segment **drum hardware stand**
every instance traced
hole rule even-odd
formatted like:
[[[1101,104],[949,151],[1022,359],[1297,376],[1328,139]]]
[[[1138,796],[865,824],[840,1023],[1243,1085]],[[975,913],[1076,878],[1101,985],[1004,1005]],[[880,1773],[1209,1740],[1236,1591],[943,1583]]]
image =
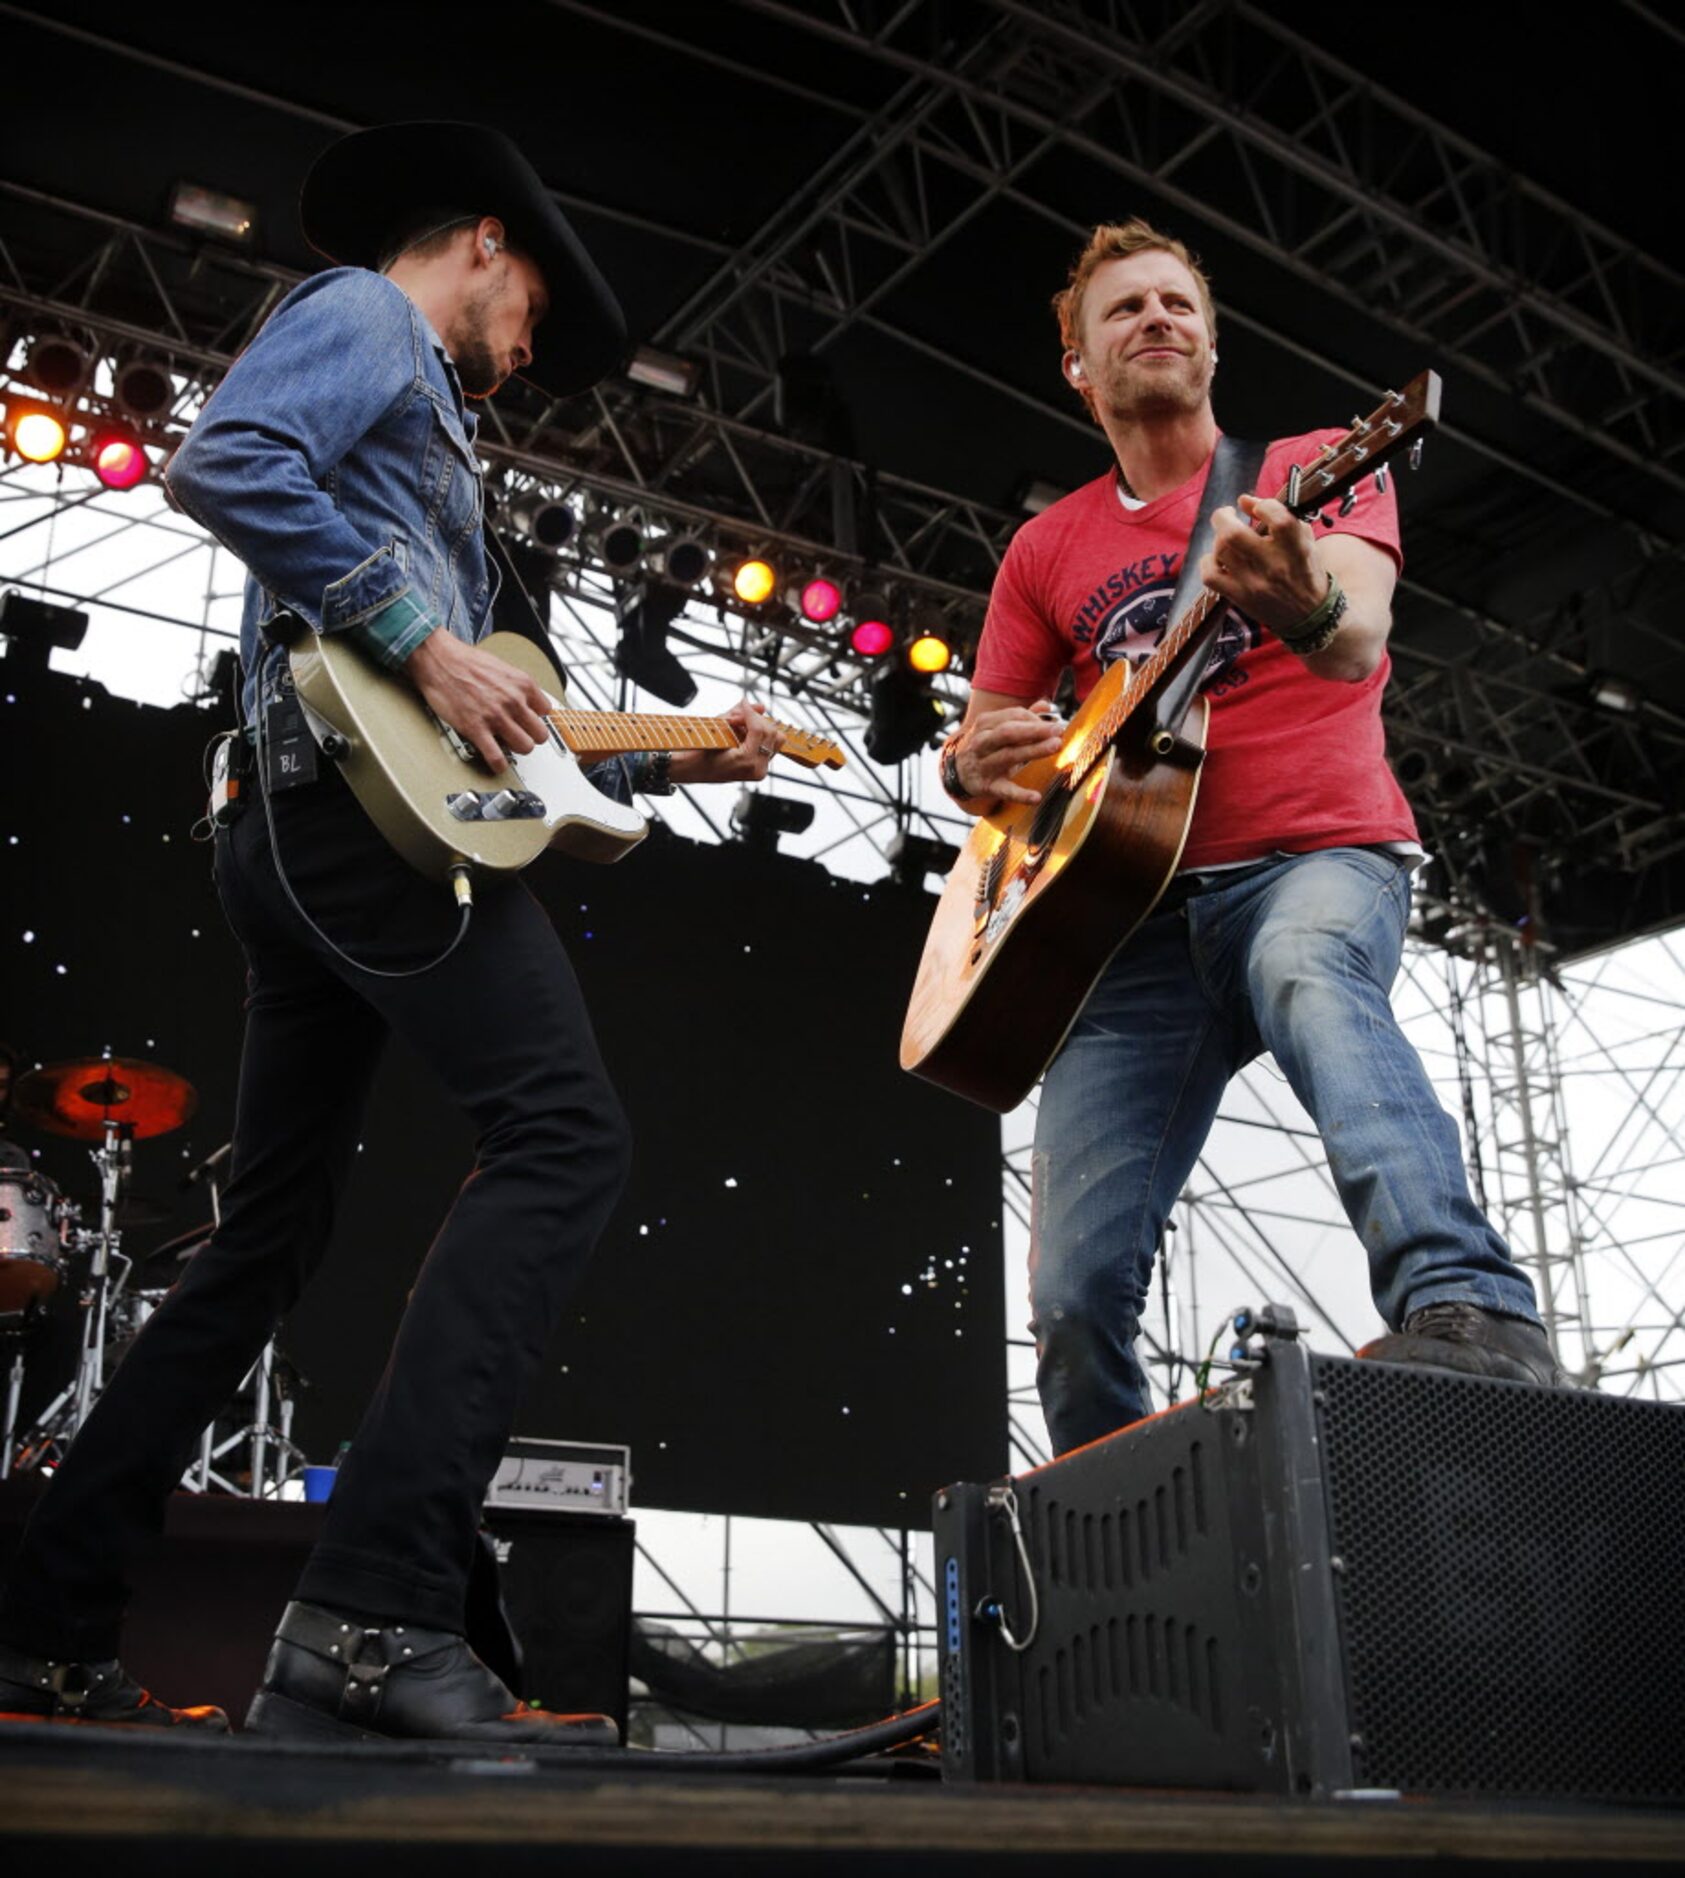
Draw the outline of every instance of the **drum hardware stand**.
[[[272,1335],[236,1393],[242,1396],[249,1387],[254,1396],[251,1422],[217,1443],[213,1423],[201,1435],[198,1457],[182,1483],[201,1494],[215,1487],[236,1495],[243,1490],[215,1470],[214,1463],[247,1441],[250,1445],[248,1497],[279,1499],[284,1485],[303,1464],[303,1454],[290,1438],[295,1406],[286,1390],[277,1388],[275,1379],[276,1341]],[[215,1155],[205,1167],[204,1178],[209,1194],[214,1233],[221,1226],[220,1165]],[[271,1419],[275,1402],[279,1403],[279,1425]],[[273,1459],[274,1479],[268,1478]]]
[[[114,1297],[111,1268],[114,1256],[124,1264],[124,1271],[115,1288],[120,1289],[127,1276],[129,1263],[120,1254],[121,1229],[116,1225],[116,1213],[132,1162],[133,1125],[107,1117],[103,1121],[104,1140],[91,1154],[100,1177],[100,1223],[91,1238],[93,1255],[88,1269],[93,1293],[88,1301],[81,1358],[75,1385],[75,1409],[70,1432],[72,1438],[80,1430],[104,1385],[104,1361],[109,1307]]]
[[[16,1427],[24,1373],[24,1355],[20,1339],[9,1366],[3,1426],[0,1426],[0,1481],[11,1475]]]

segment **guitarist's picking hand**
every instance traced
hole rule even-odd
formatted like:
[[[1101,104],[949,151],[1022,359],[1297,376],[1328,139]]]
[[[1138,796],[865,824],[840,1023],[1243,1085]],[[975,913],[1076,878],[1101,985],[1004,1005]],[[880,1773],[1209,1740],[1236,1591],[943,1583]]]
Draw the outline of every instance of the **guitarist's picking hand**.
[[[1032,761],[1053,755],[1061,746],[1065,729],[1051,700],[1042,699],[1029,706],[1016,705],[981,712],[968,723],[956,751],[957,775],[969,798],[1036,805],[1041,793],[1010,780],[1016,772]]]
[[[506,751],[523,756],[543,741],[546,734],[543,712],[548,708],[545,694],[535,680],[504,661],[458,639],[442,628],[437,628],[410,655],[403,668],[433,712],[474,747],[489,771],[506,768]]]

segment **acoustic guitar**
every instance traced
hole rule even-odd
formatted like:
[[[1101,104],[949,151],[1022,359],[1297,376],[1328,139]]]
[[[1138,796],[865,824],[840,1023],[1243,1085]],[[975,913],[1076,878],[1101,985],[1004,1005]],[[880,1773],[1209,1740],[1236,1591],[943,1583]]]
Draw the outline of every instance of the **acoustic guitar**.
[[[1175,872],[1192,822],[1210,707],[1196,693],[1226,602],[1207,587],[1139,666],[1121,658],[1105,671],[1067,727],[1059,751],[1018,771],[1013,780],[1042,794],[1037,805],[1006,804],[978,821],[942,891],[915,983],[901,1041],[901,1067],[988,1108],[1005,1113],[1024,1099],[1052,1060],[1110,959],[1153,909]],[[1408,450],[1415,459],[1425,434],[1438,420],[1441,380],[1427,371],[1303,465],[1295,465],[1277,498],[1303,520],[1343,498],[1348,513],[1361,478],[1373,474],[1383,486],[1390,460]]]
[[[648,824],[640,811],[596,789],[580,765],[632,752],[731,749],[741,739],[725,718],[574,711],[552,693],[557,675],[537,646],[517,633],[496,631],[477,643],[480,649],[525,672],[545,690],[547,736],[529,755],[510,755],[505,769],[489,773],[470,744],[431,712],[411,683],[377,665],[344,636],[306,632],[293,643],[288,654],[295,687],[325,753],[336,761],[360,803],[391,845],[422,874],[444,881],[463,864],[494,874],[514,873],[551,847],[592,862],[615,862],[645,837]],[[782,723],[781,755],[810,768],[841,768],[846,758],[834,743]]]

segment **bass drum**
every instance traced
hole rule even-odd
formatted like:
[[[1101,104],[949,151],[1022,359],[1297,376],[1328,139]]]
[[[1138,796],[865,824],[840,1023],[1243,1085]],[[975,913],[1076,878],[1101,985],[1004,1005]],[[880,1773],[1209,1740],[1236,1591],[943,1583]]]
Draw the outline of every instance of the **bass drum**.
[[[0,1169],[0,1331],[14,1330],[37,1319],[68,1274],[67,1241],[73,1210],[52,1182],[36,1172],[17,1169]]]

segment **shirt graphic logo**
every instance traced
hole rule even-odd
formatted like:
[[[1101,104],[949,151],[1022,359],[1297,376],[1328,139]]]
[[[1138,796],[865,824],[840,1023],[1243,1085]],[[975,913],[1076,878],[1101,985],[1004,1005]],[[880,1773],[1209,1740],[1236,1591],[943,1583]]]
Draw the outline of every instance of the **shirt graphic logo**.
[[[1159,646],[1170,623],[1169,614],[1180,556],[1153,555],[1120,570],[1099,584],[1080,608],[1072,633],[1079,644],[1091,643],[1097,664],[1103,670],[1123,657],[1138,666]],[[1259,629],[1231,606],[1225,605],[1201,689],[1216,695],[1244,682],[1246,674],[1234,668],[1242,653],[1259,643]]]

